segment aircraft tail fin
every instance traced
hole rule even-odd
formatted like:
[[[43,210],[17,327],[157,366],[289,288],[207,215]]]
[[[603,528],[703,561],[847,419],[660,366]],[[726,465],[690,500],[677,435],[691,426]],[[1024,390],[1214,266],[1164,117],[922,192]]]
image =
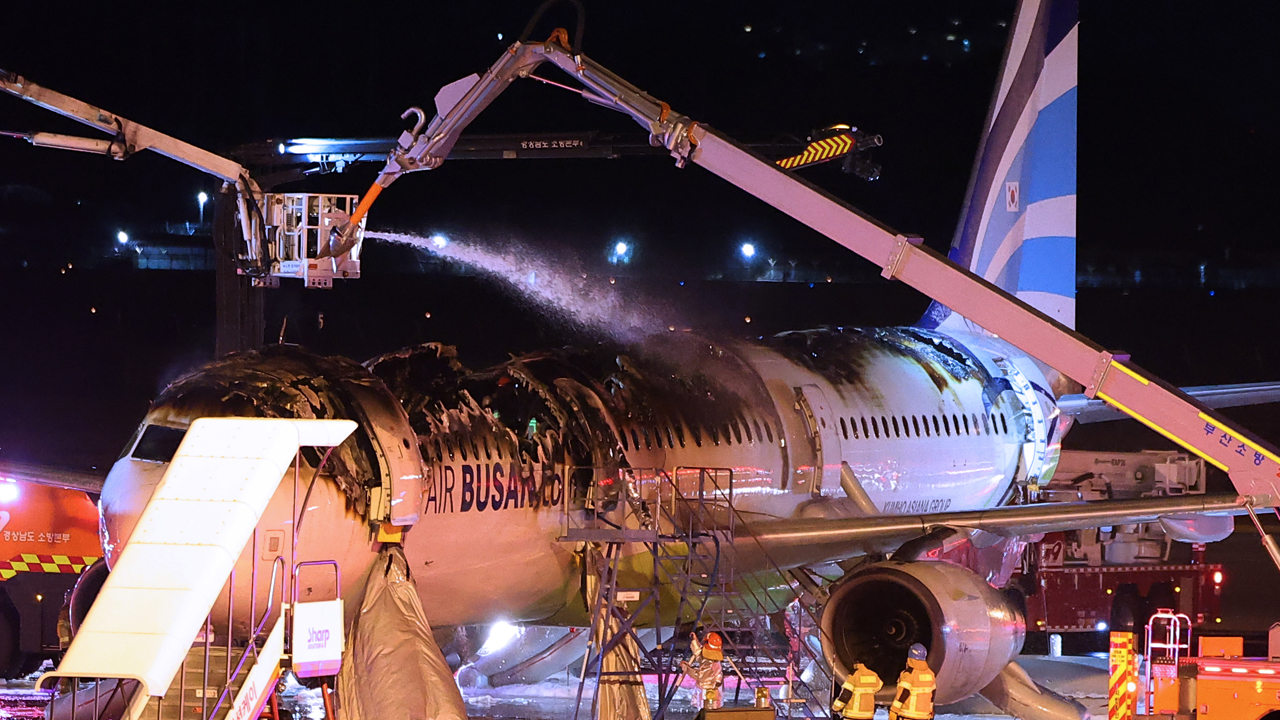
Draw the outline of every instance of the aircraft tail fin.
[[[1067,326],[1075,327],[1076,163],[1078,0],[1022,0],[1014,19],[999,80],[985,125],[963,210],[948,257]],[[967,320],[935,301],[919,324],[942,329],[966,329]]]

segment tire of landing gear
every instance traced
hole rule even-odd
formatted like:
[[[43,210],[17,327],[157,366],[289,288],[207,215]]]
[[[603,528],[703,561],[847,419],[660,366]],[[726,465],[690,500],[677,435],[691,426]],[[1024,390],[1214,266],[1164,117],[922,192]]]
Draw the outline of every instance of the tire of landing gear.
[[[1115,591],[1111,606],[1109,627],[1112,632],[1128,632],[1135,633],[1135,637],[1142,632],[1149,615],[1146,610],[1146,604],[1139,592],[1136,584],[1122,584]]]

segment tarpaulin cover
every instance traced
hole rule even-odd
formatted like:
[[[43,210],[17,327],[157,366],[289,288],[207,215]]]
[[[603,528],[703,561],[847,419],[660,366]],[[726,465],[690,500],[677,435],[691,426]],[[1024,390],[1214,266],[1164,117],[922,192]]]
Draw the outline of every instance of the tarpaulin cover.
[[[398,546],[383,549],[367,585],[365,597],[353,627],[338,679],[340,706],[337,712],[341,720],[467,720],[464,701],[426,620],[402,551]]]

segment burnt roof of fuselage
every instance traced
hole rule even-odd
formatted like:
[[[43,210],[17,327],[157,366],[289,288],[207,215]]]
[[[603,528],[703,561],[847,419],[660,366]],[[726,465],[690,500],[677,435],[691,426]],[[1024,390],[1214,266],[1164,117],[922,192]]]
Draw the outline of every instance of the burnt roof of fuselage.
[[[319,356],[293,345],[271,345],[258,350],[231,354],[180,377],[168,386],[152,404],[152,414],[167,422],[189,422],[200,417],[251,417],[319,419],[359,419],[349,404],[353,402],[339,384],[345,382],[365,384],[371,381],[370,373],[361,365],[347,358]],[[366,484],[375,476],[367,438],[357,431],[330,455],[330,469],[349,499],[363,512]],[[308,459],[314,464],[320,459],[316,454]]]
[[[347,417],[346,408],[335,404],[331,391],[335,381],[367,379],[368,373],[360,364],[344,357],[315,355],[298,346],[288,345],[269,345],[259,350],[235,353],[205,365],[180,377],[169,385],[152,404],[177,409],[189,409],[215,415],[246,415],[266,417],[319,418]]]
[[[840,393],[847,387],[858,388],[865,396],[874,399],[882,397],[880,391],[867,376],[867,366],[875,355],[891,355],[915,362],[926,374],[941,394],[956,384],[974,379],[988,386],[992,381],[986,370],[959,344],[944,335],[915,328],[822,328],[786,332],[760,339],[758,343],[777,352],[793,362],[823,377]]]
[[[760,416],[763,409],[773,407],[766,389],[758,374],[727,347],[691,334],[655,336],[639,344],[625,346],[609,343],[539,352],[518,357],[488,370],[473,374],[464,381],[477,399],[508,387],[503,378],[524,379],[548,388],[560,387],[566,382],[593,390],[619,424],[662,424],[681,420],[690,427],[717,427],[750,415]]]

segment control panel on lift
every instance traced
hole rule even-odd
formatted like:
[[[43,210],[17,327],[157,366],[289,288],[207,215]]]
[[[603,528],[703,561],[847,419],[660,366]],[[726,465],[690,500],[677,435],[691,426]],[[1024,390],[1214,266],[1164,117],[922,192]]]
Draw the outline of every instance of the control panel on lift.
[[[334,279],[356,279],[360,277],[361,255],[365,223],[364,217],[355,227],[354,244],[349,248],[336,254],[331,253],[330,238],[333,230],[348,221],[358,202],[358,196],[309,193],[267,193],[263,199],[265,235],[272,256],[269,265],[269,274],[254,280],[256,286],[278,287],[279,278],[301,278],[307,288],[331,288]]]

